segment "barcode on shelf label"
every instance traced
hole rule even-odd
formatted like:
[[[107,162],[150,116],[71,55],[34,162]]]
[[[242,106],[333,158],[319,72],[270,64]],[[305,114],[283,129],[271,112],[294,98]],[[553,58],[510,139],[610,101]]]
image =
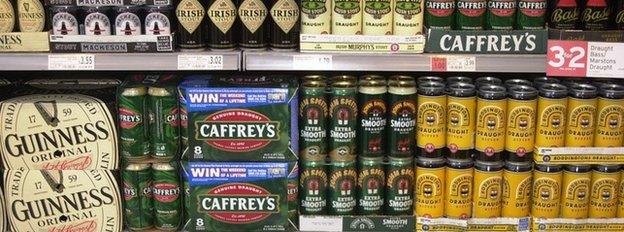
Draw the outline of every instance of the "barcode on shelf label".
[[[473,56],[448,56],[446,62],[446,71],[452,72],[457,71],[476,71],[476,58]]]
[[[342,217],[320,216],[308,216],[304,217],[300,217],[300,231],[319,231],[334,232],[338,232],[342,231],[343,227],[343,221]]]
[[[223,55],[190,55],[186,54],[184,55],[178,55],[178,70],[223,70]]]
[[[306,54],[304,55],[297,55],[293,56],[292,65],[293,69],[298,70],[331,70],[333,67],[333,59],[332,55],[326,55],[316,54],[314,55]]]
[[[92,54],[52,54],[48,56],[48,69],[51,70],[95,70],[95,56]]]

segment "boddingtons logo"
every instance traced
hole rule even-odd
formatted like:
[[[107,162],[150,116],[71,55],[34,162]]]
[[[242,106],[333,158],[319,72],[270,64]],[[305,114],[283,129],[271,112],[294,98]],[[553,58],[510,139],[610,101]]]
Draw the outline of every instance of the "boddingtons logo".
[[[374,20],[375,19],[381,19],[383,15],[385,15],[391,13],[392,9],[391,8],[391,2],[388,0],[366,0],[365,2],[364,11],[369,14],[373,15]]]
[[[324,14],[326,11],[327,13],[326,2],[330,0],[305,0],[301,2],[301,9],[302,13],[307,15],[310,19],[314,19],[319,15]]]
[[[257,150],[266,146],[273,141],[279,141],[279,130],[280,122],[271,120],[266,116],[254,111],[242,109],[227,109],[211,114],[203,120],[205,121],[195,122],[196,130],[195,138],[198,140],[203,140],[209,145],[217,149],[233,152],[245,152]]]
[[[442,180],[438,176],[430,174],[424,174],[418,176],[416,181],[417,185],[416,187],[416,191],[419,197],[417,200],[419,203],[430,204],[436,204],[443,199],[430,199],[435,202],[433,202],[426,200],[434,197],[438,198],[438,197],[442,196],[442,191],[443,187]],[[423,196],[426,199],[422,199]]]
[[[454,178],[450,181],[449,194],[449,196],[459,197],[463,199],[467,199],[471,197],[472,197],[471,191],[472,187],[472,183],[473,179],[472,175],[468,174],[463,174]],[[451,202],[454,203],[460,203],[458,202]],[[468,203],[466,202],[462,202],[462,204],[464,203]]]
[[[598,128],[597,132],[599,135],[616,137],[622,135],[622,129],[623,125],[622,121],[624,113],[624,107],[616,105],[612,105],[603,108],[598,112],[597,123]]]
[[[597,107],[589,105],[582,105],[572,109],[570,114],[568,128],[577,128],[582,130],[586,130],[590,129],[594,127],[593,122],[594,124],[594,113]],[[571,133],[575,133],[572,130]],[[575,135],[577,134],[572,134]]]
[[[542,110],[541,115],[540,126],[546,128],[551,128],[555,131],[556,130],[562,130],[566,127],[564,127],[566,119],[564,115],[565,115],[566,107],[563,105],[551,105]],[[539,132],[542,134],[547,132]]]
[[[582,202],[588,199],[590,180],[589,178],[580,178],[571,182],[566,186],[565,191],[565,199],[566,199],[573,202]],[[581,207],[577,205],[573,207]]]
[[[594,201],[601,202],[608,202],[612,201],[613,206],[616,204],[613,200],[617,198],[615,190],[617,185],[617,180],[613,178],[601,178],[592,182],[591,195]]]
[[[402,16],[406,20],[410,20],[418,14],[422,12],[422,8],[421,6],[422,0],[397,0],[396,3],[395,12]]]
[[[477,122],[477,127],[489,130],[496,130],[502,128],[504,124],[504,117],[505,113],[502,108],[494,106],[487,106],[480,109],[478,113]],[[502,134],[495,132],[491,132],[489,133],[484,133],[480,136],[494,137],[498,137]]]
[[[437,103],[429,102],[421,105],[418,109],[418,115],[417,119],[418,125],[424,127],[428,127],[436,129],[432,131],[424,131],[430,133],[442,133],[441,128],[434,128],[437,127],[443,127],[445,122],[445,110],[443,106]]]
[[[272,194],[264,188],[253,184],[245,183],[228,183],[210,189],[207,193],[198,195],[200,204],[198,206],[200,212],[206,212],[209,217],[222,222],[234,224],[247,224],[257,222],[265,219],[273,214],[278,214],[280,209],[279,201],[280,196],[276,194]]]
[[[450,103],[447,107],[448,107],[448,123],[449,127],[451,127],[468,126],[470,122],[470,114],[467,108],[463,105],[454,103]]]
[[[559,183],[555,180],[551,178],[537,178],[533,184],[532,198],[536,200],[533,204],[543,207],[551,207],[559,202],[560,191],[560,187]]]
[[[502,198],[501,197],[501,186],[502,178],[500,177],[489,177],[481,182],[479,185],[479,190],[478,197],[483,200],[485,200],[486,204],[493,204],[491,205],[485,205],[488,206],[493,206],[495,203],[497,206],[498,199]]]
[[[514,183],[514,185],[511,185],[509,180],[506,178],[503,179],[503,191],[502,195],[505,199],[509,199],[513,198],[517,200],[519,200],[528,199],[531,195],[532,180],[530,176],[529,176],[522,179],[518,184]],[[514,175],[513,175],[509,177],[512,178],[523,178],[523,177],[524,176]],[[516,188],[515,193],[515,195],[511,195],[512,192],[512,188]]]

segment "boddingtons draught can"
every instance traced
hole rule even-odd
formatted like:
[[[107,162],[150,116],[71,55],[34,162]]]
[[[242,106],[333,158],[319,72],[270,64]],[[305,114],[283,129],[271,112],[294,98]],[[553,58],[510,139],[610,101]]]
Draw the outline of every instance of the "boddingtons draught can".
[[[617,217],[619,218],[623,218],[624,216],[624,169],[623,169],[619,171],[620,175],[620,181],[618,185],[618,200]]]
[[[445,175],[446,180],[445,183],[445,195],[444,214],[447,218],[464,219],[470,218],[472,214],[472,195],[473,183],[473,161],[470,159],[457,159],[447,158],[447,165]]]
[[[504,163],[502,161],[486,162],[477,160],[475,163],[474,169],[473,205],[473,218],[486,218],[501,217],[501,201],[502,179],[502,171]]]
[[[562,180],[561,217],[563,218],[582,219],[588,217],[588,210],[591,180],[591,166],[587,165],[577,166],[579,165],[565,165]]]
[[[593,146],[597,100],[596,98],[597,94],[597,88],[588,84],[572,84],[570,87],[567,110],[567,124],[565,142],[565,146],[570,147],[589,147]]]
[[[530,86],[520,85],[510,86],[508,93],[510,98],[507,103],[507,118],[506,143],[505,148],[508,154],[507,161],[524,162],[531,161],[534,148],[535,116],[537,105],[537,99],[538,93],[536,89]]]
[[[568,89],[565,85],[557,84],[544,84],[539,88],[538,106],[536,127],[535,146],[538,147],[561,147],[565,146],[565,138],[566,118],[568,101],[567,97],[568,93]]]
[[[363,4],[364,0],[332,0],[332,13],[331,17],[332,21],[332,27],[331,25],[332,34],[337,35],[362,35],[362,12]]]
[[[476,153],[476,160],[487,161],[498,161],[502,160],[502,153],[505,147],[505,141],[507,98],[506,90],[504,87],[495,85],[484,85],[479,88],[477,95],[477,109],[475,143]]]
[[[599,88],[599,96],[597,104],[596,119],[596,128],[594,140],[594,147],[620,147],[624,141],[624,95],[624,86],[616,84],[602,84]]]
[[[444,216],[445,176],[445,161],[443,157],[435,158],[418,157],[417,162],[415,182],[416,200],[414,211],[417,217],[438,218]]]
[[[527,217],[530,215],[532,182],[532,162],[506,162],[503,174],[502,202],[501,206],[502,210],[501,217]]]
[[[617,215],[618,192],[618,186],[620,179],[620,165],[597,165],[593,167],[592,174],[592,179],[590,195],[589,214],[589,218],[613,218]]]
[[[447,101],[445,91],[445,85],[440,82],[429,81],[418,84],[417,109],[417,126],[416,141],[418,150],[417,155],[427,157],[442,157],[443,155],[442,151],[446,144],[446,109]]]
[[[532,198],[531,215],[535,218],[559,218],[562,186],[561,186],[563,174],[561,165],[535,165],[535,169],[533,172],[533,177]]]
[[[474,120],[476,109],[476,90],[474,85],[465,83],[454,83],[449,86],[449,90],[447,100],[447,126],[446,141],[448,150],[447,157],[450,158],[464,159],[471,158],[471,154],[474,147],[475,120]]]

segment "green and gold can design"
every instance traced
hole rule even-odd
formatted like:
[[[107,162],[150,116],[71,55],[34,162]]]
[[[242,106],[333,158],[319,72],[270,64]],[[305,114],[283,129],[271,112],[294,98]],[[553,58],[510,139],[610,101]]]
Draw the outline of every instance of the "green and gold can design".
[[[505,139],[507,100],[507,95],[505,87],[494,85],[484,85],[478,90],[477,99],[477,113],[476,122],[475,145],[477,152],[476,159],[486,161],[497,161],[502,160],[502,153],[505,147]]]
[[[386,134],[387,114],[388,107],[386,102],[387,84],[383,77],[374,75],[369,75],[361,78],[359,82],[358,93],[359,119],[358,134],[358,154],[362,157],[383,157],[386,150],[386,139],[384,138]]]
[[[387,215],[411,215],[413,210],[414,196],[414,173],[413,158],[392,158],[391,156],[389,166],[386,172],[386,192],[385,190],[386,212]]]
[[[521,162],[531,161],[534,148],[534,139],[537,104],[538,91],[533,87],[522,85],[516,85],[510,87],[508,92],[510,99],[508,100],[507,107],[506,138],[505,148],[508,155],[507,160]]]
[[[466,159],[471,157],[471,153],[474,147],[474,142],[476,107],[476,90],[474,85],[465,83],[454,83],[449,86],[447,101],[447,123],[446,140],[448,152],[447,154],[448,158]]]
[[[474,165],[471,159],[447,159],[447,165],[445,173],[445,195],[444,214],[447,218],[462,219],[470,218],[472,214],[472,203],[473,177]]]
[[[422,34],[423,29],[424,9],[424,5],[425,1],[417,0],[396,0],[393,10],[393,23],[394,35],[412,36]]]
[[[562,167],[558,165],[535,165],[535,169],[533,172],[533,177],[532,198],[531,215],[535,218],[559,218],[561,198],[561,185],[563,176]]]
[[[142,230],[152,228],[154,225],[153,205],[152,184],[152,175],[150,167],[150,164],[129,164],[122,172],[123,191],[124,203],[124,211],[126,226],[132,230]]]
[[[501,217],[529,217],[531,210],[531,200],[532,196],[531,192],[532,188],[532,162],[506,162],[503,174],[503,181],[501,205]]]
[[[120,149],[121,154],[124,159],[135,161],[148,159],[150,154],[149,127],[147,120],[147,88],[143,86],[129,86],[122,89],[119,95],[119,107],[118,111],[119,117],[119,128],[121,148]]]
[[[358,215],[377,215],[382,214],[384,201],[385,177],[385,173],[383,165],[383,157],[373,158],[360,157],[359,162],[358,180],[357,184],[358,188]]]
[[[324,161],[327,154],[327,120],[329,115],[328,110],[328,105],[326,94],[326,83],[322,80],[310,80],[302,82],[302,90],[300,96],[301,98],[299,106],[299,119],[300,139],[299,141],[300,153],[302,161]]]
[[[476,160],[474,169],[473,206],[473,212],[472,216],[475,218],[492,218],[501,216],[501,206],[503,161],[491,162],[485,162]]]
[[[624,117],[624,86],[616,84],[602,84],[599,89],[600,96],[597,101],[596,118],[596,128],[594,140],[594,147],[620,147],[624,141]]]
[[[338,35],[362,35],[362,16],[363,0],[332,0],[332,9],[333,11],[331,15],[332,23],[331,30],[331,34]]]
[[[394,76],[389,79],[389,102],[391,103],[389,113],[390,124],[388,130],[388,146],[389,156],[394,157],[413,157],[414,153],[414,142],[415,137],[414,133],[416,122],[416,89],[416,83],[412,77],[404,76]]]
[[[363,35],[392,35],[393,31],[393,14],[392,10],[394,6],[395,1],[389,0],[364,0],[363,7]]]
[[[561,147],[565,146],[565,140],[566,118],[568,101],[567,97],[568,91],[566,86],[559,84],[545,84],[540,86],[537,107],[537,114],[535,142],[535,147]]]
[[[620,171],[620,181],[618,185],[618,198],[617,217],[619,218],[623,218],[624,216],[624,169]]]
[[[445,92],[445,86],[442,82],[428,81],[427,82],[419,83],[417,93],[417,123],[416,142],[419,151],[416,153],[420,156],[431,157],[441,157],[443,149],[446,145],[446,114],[447,98]]]
[[[618,192],[618,185],[620,181],[620,165],[599,165],[593,167],[592,174],[592,178],[588,218],[614,218],[617,214]]]
[[[300,192],[300,212],[305,215],[322,215],[327,213],[327,201],[328,179],[326,167],[323,162],[310,161],[302,163],[302,170],[300,174],[299,184]]]
[[[329,190],[329,215],[355,215],[356,205],[356,183],[357,179],[356,166],[355,160],[350,162],[332,162],[330,169]]]
[[[597,88],[591,85],[585,84],[572,84],[569,93],[567,112],[567,124],[565,142],[565,146],[570,147],[589,147],[593,146],[595,126],[595,119],[597,103]]]
[[[160,161],[166,162],[172,160],[178,155],[179,151],[180,120],[178,100],[174,87],[151,87],[148,89],[149,99],[150,136],[151,140],[152,157]]]
[[[417,159],[415,182],[416,199],[414,210],[415,215],[419,217],[434,218],[439,218],[444,216],[445,176],[445,162],[444,158],[429,158],[421,157]]]
[[[154,202],[153,202],[155,221],[155,227],[160,230],[168,230],[173,231],[177,230],[181,222],[181,214],[183,205],[182,198],[180,193],[181,189],[177,165],[175,166],[169,163],[154,163],[152,166],[152,191]]]
[[[334,82],[332,83],[331,98],[329,108],[330,117],[329,128],[330,132],[329,155],[332,162],[342,162],[355,161],[356,153],[356,137],[357,113],[358,109],[355,97],[357,92],[355,78],[347,76],[334,77]]]
[[[559,216],[563,218],[582,219],[588,217],[591,181],[591,166],[575,166],[569,165],[564,167],[562,182],[561,215]]]
[[[332,6],[332,0],[301,0],[301,34],[331,34]]]

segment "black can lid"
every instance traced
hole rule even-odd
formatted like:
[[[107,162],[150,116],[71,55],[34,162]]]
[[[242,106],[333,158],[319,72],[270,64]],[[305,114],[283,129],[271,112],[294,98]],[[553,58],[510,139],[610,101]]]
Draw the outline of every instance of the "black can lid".
[[[561,82],[558,79],[544,76],[545,77],[538,77],[533,79],[533,82],[534,86],[539,88],[541,86],[545,84],[557,84]]]
[[[535,170],[542,172],[553,173],[562,171],[563,169],[562,165],[543,164],[536,164],[535,166]]]
[[[434,96],[441,96],[445,94],[445,86],[443,82],[429,81],[425,81],[427,82],[423,82],[419,83],[417,91],[419,95]]]
[[[572,85],[581,84],[588,84],[592,83],[588,80],[584,78],[566,78],[561,81],[561,84],[568,86],[566,87],[571,87]]]
[[[444,82],[443,78],[436,76],[420,76],[422,77],[418,77],[417,82],[419,86],[422,83],[433,81],[436,82]]]
[[[445,159],[441,157],[434,158],[424,157],[418,157],[416,161],[417,162],[417,166],[420,167],[433,168],[444,167],[446,163]]]
[[[498,85],[487,84],[487,85],[480,86],[478,90],[478,97],[483,99],[496,100],[501,100],[506,98],[507,97],[506,88],[502,86]]]
[[[476,90],[475,85],[467,83],[457,82],[449,85],[447,91],[448,91],[448,95],[456,97],[471,97],[476,95]]]
[[[581,173],[590,172],[592,168],[591,165],[565,165],[564,168],[564,170],[571,172]]]
[[[517,100],[532,100],[537,98],[538,94],[538,92],[534,87],[525,85],[515,85],[508,88],[509,92],[508,90],[509,98]]]
[[[503,83],[501,79],[494,77],[488,76],[484,76],[486,77],[480,77],[475,80],[474,83],[477,88],[480,88],[481,85],[492,84],[496,85],[500,85]]]
[[[569,96],[574,98],[585,99],[589,99],[596,98],[598,93],[597,89],[595,86],[588,84],[572,84],[569,88]]]
[[[416,83],[413,77],[409,76],[401,75],[394,75],[396,76],[391,76],[388,80],[388,85],[392,87],[415,87],[416,85]]]
[[[615,99],[623,99],[624,97],[624,86],[617,84],[601,84],[600,87],[599,95],[604,98]]]
[[[470,158],[463,159],[447,158],[446,161],[448,167],[459,169],[463,169],[473,167],[474,163]]]
[[[474,168],[483,171],[498,171],[503,169],[504,163],[503,161],[484,161],[476,160],[474,163]]]
[[[467,77],[463,76],[451,76],[446,79],[446,83],[450,85],[450,84],[457,83],[467,83],[472,84],[473,82],[472,78]]]
[[[505,87],[510,88],[510,87],[518,85],[533,86],[533,83],[530,81],[523,79],[509,79],[504,82]]]
[[[568,94],[568,89],[566,86],[561,84],[552,83],[550,84],[545,84],[539,87],[539,95],[546,98],[557,99],[559,99],[566,98]]]
[[[531,171],[533,166],[531,161],[522,162],[518,162],[509,161],[505,162],[505,169],[516,172],[524,172]]]
[[[601,172],[610,173],[617,172],[620,170],[621,166],[619,165],[595,165],[592,169]]]

